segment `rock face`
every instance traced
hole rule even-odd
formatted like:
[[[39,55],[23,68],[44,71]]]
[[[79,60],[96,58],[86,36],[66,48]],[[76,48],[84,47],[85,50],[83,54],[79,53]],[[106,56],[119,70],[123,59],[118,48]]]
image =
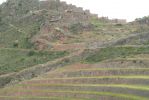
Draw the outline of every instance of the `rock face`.
[[[34,42],[37,41],[46,36],[50,38],[46,38],[47,42],[50,42],[54,40],[58,40],[62,41],[67,39],[71,33],[76,33],[74,34],[81,33],[83,31],[87,31],[93,29],[93,27],[90,21],[93,17],[98,17],[91,14],[88,10],[84,11],[83,8],[79,8],[75,6],[70,4],[71,5],[66,4],[66,2],[61,2],[58,0],[48,0],[46,1],[41,1],[40,4],[40,9],[41,9],[39,13],[43,13],[40,15],[44,15],[44,19],[42,25],[40,27],[40,35],[37,36],[39,37],[35,39]],[[45,43],[45,48],[49,46],[47,45],[49,44]],[[56,28],[60,29],[61,30],[56,30]],[[76,27],[75,25],[80,25]],[[42,11],[43,10],[45,11]],[[42,44],[43,46],[43,43]]]
[[[14,17],[12,18],[16,17],[20,17],[23,16],[33,10],[35,10],[39,9],[39,1],[37,0],[8,0],[7,2],[2,5],[2,15],[7,16],[9,18]]]
[[[23,33],[24,35],[23,39],[18,40],[18,48],[20,44],[20,41],[26,42],[32,44],[37,48],[48,48],[50,43],[54,41],[53,40],[62,42],[72,36],[69,35],[74,35],[82,32],[83,31],[93,30],[93,26],[91,23],[92,18],[99,18],[95,15],[92,15],[88,10],[84,11],[82,7],[77,7],[71,4],[67,4],[66,2],[62,2],[58,0],[46,0],[42,1],[36,0],[8,0],[7,2],[3,3],[0,7],[0,23],[5,22],[3,23],[8,23],[4,26],[9,26],[14,29],[18,32]],[[74,25],[78,25],[79,22],[79,28],[77,27],[73,27]],[[13,44],[17,39],[13,39],[15,40],[11,40]],[[61,30],[55,30],[56,28]],[[21,33],[19,37],[22,37]],[[20,31],[21,30],[19,28],[24,29]],[[8,25],[11,24],[13,25]],[[71,31],[74,30],[76,31]]]

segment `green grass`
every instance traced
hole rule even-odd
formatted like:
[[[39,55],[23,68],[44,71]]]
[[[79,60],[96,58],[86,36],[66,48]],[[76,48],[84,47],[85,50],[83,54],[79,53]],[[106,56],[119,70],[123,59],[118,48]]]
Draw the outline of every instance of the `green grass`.
[[[126,94],[122,94],[118,93],[120,94],[108,92],[104,92],[90,91],[59,91],[55,90],[51,91],[47,90],[31,90],[28,92],[32,92],[41,93],[39,92],[44,93],[61,93],[74,94],[78,94],[91,95],[106,96],[119,97],[123,99],[134,100],[148,100],[148,98],[138,96],[134,95]],[[22,91],[26,91],[27,92],[26,90],[22,90]],[[20,89],[19,91],[21,92]]]
[[[108,87],[121,88],[125,88],[137,90],[149,91],[149,86],[134,85],[120,84],[43,84],[45,83],[42,84],[38,83],[40,84],[21,84],[17,86],[34,86],[39,87],[44,86],[42,87],[46,86],[50,86],[53,87],[53,86],[58,87],[64,87],[62,86],[66,87],[64,86],[69,87]]]
[[[38,99],[36,100],[41,99],[55,100],[91,100],[91,99],[86,99],[74,98],[60,97],[48,97],[34,96],[0,96],[0,98],[7,99]],[[93,98],[92,100],[95,100]]]
[[[40,26],[39,22],[33,22],[28,24],[27,24],[23,26],[22,23],[18,24],[20,25],[16,27],[15,25],[11,24],[7,24],[6,23],[7,27],[1,27],[5,29],[1,29],[0,27],[0,46],[4,47],[13,48],[14,46],[15,41],[17,40],[18,42],[18,48],[34,48],[34,46],[31,42],[31,38],[38,33],[39,33],[39,26]]]
[[[0,45],[1,45],[5,47],[13,47],[13,42],[14,44],[15,40],[22,39],[23,35],[24,34],[22,34],[15,29],[11,28],[9,28],[9,29],[5,31],[0,33]]]
[[[0,49],[0,74],[4,74],[14,72],[16,72],[26,68],[31,67],[38,64],[42,64],[55,59],[58,58],[62,57],[68,54],[68,52],[64,51],[38,51],[30,50],[24,51],[26,50],[12,49]]]
[[[105,27],[103,26],[105,26],[109,23],[103,20],[98,20],[93,18],[91,22],[96,28],[96,29],[103,28]]]
[[[62,72],[71,72],[84,71],[149,71],[149,68],[92,68],[78,69],[67,69],[63,68],[65,69],[56,70],[55,72],[61,73]]]
[[[101,48],[101,49],[97,51],[92,53],[93,54],[89,54],[89,56],[85,58],[84,62],[90,63],[94,63],[109,59],[112,59],[120,57],[122,58],[126,58],[127,56],[139,54],[149,54],[149,47],[108,47],[106,48]]]
[[[86,77],[74,77],[60,78],[45,78],[33,79],[36,80],[48,80],[46,79],[51,80],[66,80],[79,79],[116,79],[114,78],[123,79],[149,79],[149,76],[145,76],[141,75],[143,76],[139,75],[134,75],[136,76],[133,75],[131,76],[100,76]]]

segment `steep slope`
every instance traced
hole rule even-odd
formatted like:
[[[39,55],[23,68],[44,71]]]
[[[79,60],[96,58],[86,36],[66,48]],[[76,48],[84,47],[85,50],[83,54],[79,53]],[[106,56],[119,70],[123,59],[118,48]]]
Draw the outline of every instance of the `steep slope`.
[[[88,11],[70,4],[56,0],[39,1],[37,0],[9,0],[1,5],[0,6],[0,89],[0,100],[148,100],[149,86],[148,87],[149,79],[149,65],[148,29],[148,19],[144,18],[131,23],[126,23],[119,19],[111,20],[105,17],[99,18],[94,14],[92,14]]]
[[[27,1],[21,0],[9,0],[0,6],[1,11],[0,12],[1,19],[0,26],[0,48],[2,51],[0,52],[1,56],[0,61],[1,62],[0,67],[1,69],[10,70],[9,72],[18,71],[15,66],[19,66],[19,71],[25,68],[31,67],[36,64],[41,64],[48,61],[47,57],[48,56],[44,55],[45,61],[44,59],[35,61],[31,60],[26,62],[22,62],[26,59],[31,58],[25,55],[29,52],[37,52],[42,53],[35,50],[41,50],[46,53],[47,51],[51,52],[51,50],[56,50],[56,52],[61,52],[55,56],[61,57],[65,56],[60,54],[65,51],[72,53],[78,50],[83,50],[89,48],[93,48],[97,46],[98,47],[115,39],[119,39],[120,37],[124,37],[132,32],[134,28],[128,25],[122,25],[118,26],[116,23],[112,23],[109,19],[102,19],[97,18],[97,15],[93,15],[88,10],[84,11],[83,8],[79,8],[73,5],[68,5],[64,2],[57,1],[53,0],[44,1],[32,0]],[[4,61],[9,60],[16,55],[21,57],[14,59],[9,63]],[[23,57],[23,55],[22,51],[26,53]],[[2,54],[10,54],[6,56]],[[37,60],[33,56],[32,59]],[[2,73],[4,74],[8,72],[7,71]],[[48,57],[53,56],[52,54]],[[17,51],[14,53],[15,49]],[[18,64],[20,62],[23,64]],[[31,64],[26,63],[32,63]]]
[[[148,78],[149,71],[148,64],[149,66],[148,59],[148,47],[127,47],[117,47],[105,48],[88,51],[88,50],[83,53],[84,60],[82,59],[81,63],[74,63],[74,64],[59,68],[57,70],[51,71],[36,78],[22,82],[16,85],[11,85],[5,88],[0,90],[0,98],[3,100],[10,100],[8,99],[17,100],[24,100],[22,99],[32,100],[36,99],[43,100],[70,100],[97,100],[101,99],[108,100],[148,100],[148,82],[149,76]]]
[[[139,55],[132,57],[120,58],[104,61],[99,63],[91,64],[82,64],[78,63],[61,68],[58,69],[54,71],[44,74],[41,76],[37,78],[27,81],[21,82],[20,84],[3,89],[0,92],[1,96],[0,97],[3,100],[25,100],[23,99],[32,100],[68,100],[121,100],[148,100],[149,96],[148,95],[149,90],[148,85],[149,81],[148,73],[149,75],[148,60],[148,55],[146,55],[146,60],[142,59],[145,55]]]
[[[1,20],[2,22],[0,30],[1,38],[0,46],[3,47],[14,47],[17,41],[18,48],[33,48],[41,50],[47,49],[51,49],[54,45],[53,44],[57,43],[64,44],[88,42],[89,43],[95,41],[104,42],[125,36],[130,35],[128,34],[135,31],[135,29],[133,26],[129,25],[122,25],[118,26],[118,24],[114,23],[107,19],[98,19],[97,15],[95,15],[91,14],[88,10],[84,11],[83,8],[79,8],[73,5],[68,5],[64,2],[57,1],[53,0],[44,1],[32,0],[34,1],[9,0],[9,1],[1,5]],[[15,37],[13,37],[15,33],[16,34]]]

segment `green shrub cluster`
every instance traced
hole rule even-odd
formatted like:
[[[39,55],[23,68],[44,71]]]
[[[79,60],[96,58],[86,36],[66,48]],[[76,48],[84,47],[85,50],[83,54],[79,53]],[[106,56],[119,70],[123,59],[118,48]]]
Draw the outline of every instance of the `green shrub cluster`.
[[[83,31],[83,27],[82,23],[74,23],[76,24],[72,24],[69,29],[70,29],[71,32],[77,34],[78,34]]]

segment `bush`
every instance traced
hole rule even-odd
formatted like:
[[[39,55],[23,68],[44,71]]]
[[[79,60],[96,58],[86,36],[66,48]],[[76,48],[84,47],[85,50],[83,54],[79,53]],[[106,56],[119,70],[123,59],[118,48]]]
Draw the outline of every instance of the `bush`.
[[[14,77],[8,76],[6,77],[0,77],[0,88],[4,87],[6,84],[10,83],[13,78]]]
[[[117,24],[114,26],[119,26],[119,27],[124,25],[121,24]]]
[[[35,51],[29,51],[27,55],[30,56],[31,56],[35,55]]]
[[[19,41],[17,40],[13,43],[13,47],[17,48],[19,45]]]
[[[69,29],[70,29],[71,32],[77,34],[78,34],[83,31],[83,27],[82,23],[74,23],[76,24],[72,24]]]

